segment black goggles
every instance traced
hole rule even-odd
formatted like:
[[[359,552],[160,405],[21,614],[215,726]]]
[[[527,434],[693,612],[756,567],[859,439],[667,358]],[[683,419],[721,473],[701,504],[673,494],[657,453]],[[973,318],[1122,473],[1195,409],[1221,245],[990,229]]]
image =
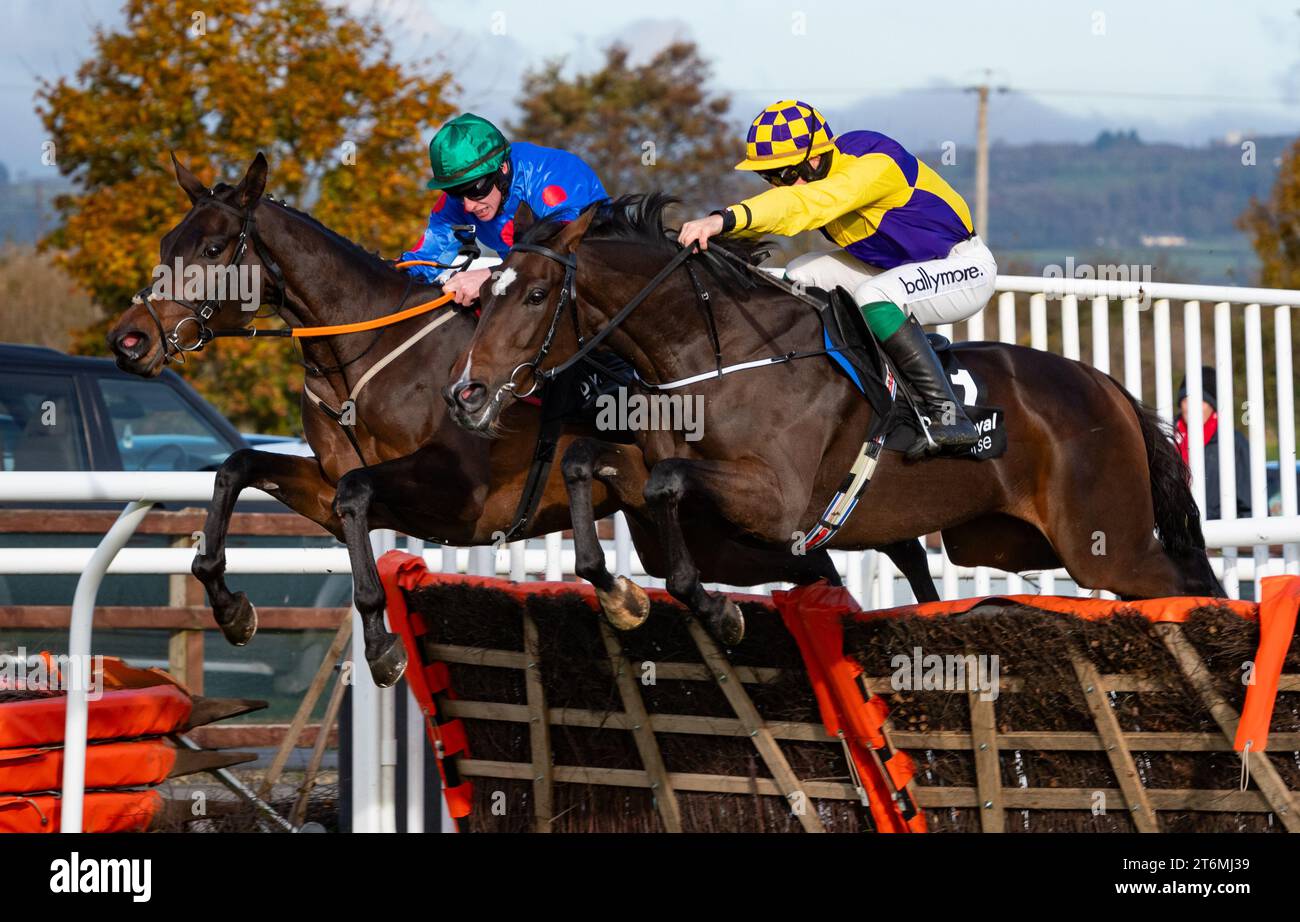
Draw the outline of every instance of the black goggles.
[[[792,185],[800,178],[807,178],[804,174],[804,162],[770,170],[758,171],[758,175],[770,184],[776,186],[787,186]]]
[[[496,182],[497,170],[493,172],[460,185],[449,187],[445,190],[448,195],[454,198],[476,200],[480,200],[489,195]]]

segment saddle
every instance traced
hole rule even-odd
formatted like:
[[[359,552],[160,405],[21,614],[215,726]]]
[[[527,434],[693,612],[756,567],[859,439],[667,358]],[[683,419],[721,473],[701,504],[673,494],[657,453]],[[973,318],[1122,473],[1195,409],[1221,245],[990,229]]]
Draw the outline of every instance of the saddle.
[[[870,402],[875,413],[885,415],[895,409],[903,410],[906,400],[896,409],[886,384],[887,374],[893,375],[900,393],[908,390],[907,382],[895,375],[852,296],[841,286],[830,292],[817,288],[806,288],[806,293],[825,304],[821,311],[825,349],[834,364]],[[955,456],[984,460],[998,457],[1005,452],[1007,441],[1002,409],[977,403],[982,388],[969,369],[962,365],[946,337],[932,331],[927,337],[939,358],[957,393],[961,394],[964,409],[981,434],[981,439],[969,453]],[[910,410],[895,413],[888,429],[884,446],[885,450],[906,451],[921,433],[921,424]]]

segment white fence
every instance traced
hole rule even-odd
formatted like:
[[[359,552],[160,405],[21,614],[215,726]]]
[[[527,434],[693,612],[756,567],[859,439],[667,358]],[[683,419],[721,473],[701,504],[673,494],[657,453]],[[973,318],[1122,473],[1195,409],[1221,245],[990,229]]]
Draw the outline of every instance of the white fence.
[[[1300,516],[1297,512],[1292,306],[1300,303],[1300,292],[1166,284],[1111,283],[999,276],[997,303],[965,323],[963,331],[941,326],[943,334],[960,339],[983,339],[996,318],[997,340],[1021,340],[1017,311],[1028,307],[1028,343],[1111,370],[1114,340],[1119,346],[1122,382],[1132,393],[1154,403],[1165,420],[1173,420],[1176,375],[1187,369],[1190,410],[1190,466],[1198,504],[1205,509],[1205,465],[1202,434],[1200,368],[1210,356],[1215,370],[1219,414],[1220,519],[1205,523],[1207,545],[1222,552],[1211,557],[1230,594],[1239,598],[1242,582],[1273,573],[1300,573]],[[0,472],[0,502],[125,502],[129,506],[97,548],[0,548],[0,574],[82,574],[74,599],[69,651],[71,662],[88,661],[95,597],[104,573],[189,573],[194,551],[185,548],[123,549],[154,502],[207,504],[215,475],[202,473],[78,473]],[[359,669],[353,696],[353,829],[379,832],[395,828],[396,737],[394,691],[375,688],[366,669]],[[573,572],[573,551],[557,534],[499,549],[423,549],[416,541],[407,550],[423,552],[432,569],[507,575],[514,579],[558,579]],[[945,598],[994,592],[1020,593],[1028,586],[1041,593],[1088,592],[1071,584],[1063,570],[1021,574],[955,567],[939,550],[930,554],[930,568]],[[260,548],[227,551],[229,573],[341,573],[350,570],[343,548]],[[873,552],[832,552],[847,585],[866,607],[888,607],[908,599],[889,560]],[[74,678],[68,706],[62,828],[80,831],[86,719],[85,683]],[[1232,371],[1245,365],[1246,430],[1249,440],[1252,518],[1236,520],[1233,433],[1238,423]],[[647,581],[620,515],[606,553],[611,570]],[[404,767],[413,791],[419,791],[423,729],[418,707],[409,707],[406,733],[415,757]],[[1265,393],[1264,308],[1272,316],[1274,389]],[[1266,466],[1270,459],[1280,466],[1280,502],[1275,514],[1267,514]],[[1202,339],[1203,306],[1212,303],[1213,347],[1207,350]],[[422,829],[418,797],[411,797],[407,829]],[[372,540],[379,553],[397,545],[393,533],[376,533]],[[1175,301],[1179,304],[1184,334],[1176,344],[1172,333]],[[1112,337],[1111,304],[1119,304],[1119,335]],[[1153,381],[1145,382],[1143,356],[1152,357]],[[1089,305],[1090,316],[1081,328],[1080,298]],[[1266,456],[1270,430],[1277,446],[1272,460]],[[247,490],[244,499],[271,499],[259,491]],[[1244,330],[1240,343],[1233,340],[1236,318]],[[1088,330],[1090,346],[1085,355],[1081,330]]]

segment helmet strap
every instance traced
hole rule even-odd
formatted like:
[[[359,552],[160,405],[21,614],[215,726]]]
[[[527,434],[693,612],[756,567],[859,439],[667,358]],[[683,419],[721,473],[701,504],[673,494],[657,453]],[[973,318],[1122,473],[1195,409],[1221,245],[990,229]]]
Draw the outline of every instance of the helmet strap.
[[[830,171],[833,150],[828,150],[820,155],[819,165],[815,169],[811,166],[809,157],[799,164],[799,171],[802,178],[809,182],[823,179]]]
[[[505,201],[508,197],[512,182],[513,170],[513,165],[508,154],[498,166],[494,178],[494,184],[501,191],[502,205],[504,206]],[[501,168],[506,165],[510,165],[508,172]]]

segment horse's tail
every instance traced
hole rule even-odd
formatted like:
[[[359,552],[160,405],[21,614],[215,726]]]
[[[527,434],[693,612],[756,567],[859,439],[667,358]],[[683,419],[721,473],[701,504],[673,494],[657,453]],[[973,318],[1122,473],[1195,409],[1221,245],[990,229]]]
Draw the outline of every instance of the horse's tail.
[[[1188,480],[1187,469],[1173,442],[1169,425],[1162,421],[1155,410],[1133,397],[1117,380],[1107,375],[1113,384],[1128,400],[1137,416],[1146,449],[1156,529],[1162,546],[1170,558],[1185,571],[1191,592],[1222,596],[1226,594],[1210,566],[1206,551],[1199,511]]]

